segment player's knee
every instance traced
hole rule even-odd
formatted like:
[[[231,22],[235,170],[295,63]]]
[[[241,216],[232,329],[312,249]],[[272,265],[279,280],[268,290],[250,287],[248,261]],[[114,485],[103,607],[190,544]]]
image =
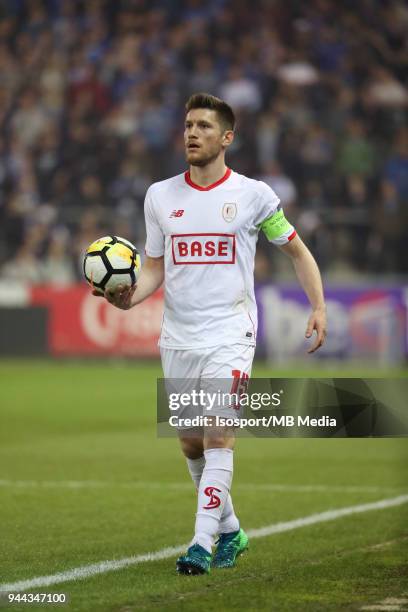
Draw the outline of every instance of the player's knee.
[[[234,437],[229,436],[218,435],[220,436],[210,436],[205,438],[204,445],[205,450],[212,449],[225,448],[233,450],[234,444]]]
[[[230,427],[217,427],[213,422],[212,426],[205,428],[204,435],[204,450],[215,449],[220,449],[224,448],[233,450],[234,446],[235,438],[234,429]]]
[[[202,456],[204,451],[203,442],[202,438],[196,438],[187,437],[183,438],[180,438],[180,443],[182,451],[185,456],[190,459],[197,459]]]

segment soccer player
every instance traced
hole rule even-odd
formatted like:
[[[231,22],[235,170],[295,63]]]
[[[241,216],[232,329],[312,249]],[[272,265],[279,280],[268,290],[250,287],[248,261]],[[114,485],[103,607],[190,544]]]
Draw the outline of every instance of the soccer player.
[[[223,101],[209,94],[195,94],[187,101],[184,135],[186,158],[189,168],[187,172],[151,185],[145,198],[146,256],[136,288],[121,286],[113,293],[104,295],[116,307],[128,309],[142,302],[164,283],[165,297],[164,319],[159,343],[165,379],[195,379],[208,381],[222,379],[245,381],[250,375],[256,342],[257,320],[253,273],[257,238],[260,230],[292,260],[298,278],[309,299],[312,310],[306,329],[307,339],[316,331],[316,338],[308,352],[313,353],[324,343],[326,332],[326,313],[320,273],[313,257],[284,215],[277,196],[265,183],[240,175],[225,165],[225,152],[234,140],[235,119],[232,109]],[[197,489],[197,509],[194,536],[186,553],[177,560],[176,569],[183,574],[207,574],[211,567],[231,567],[248,545],[248,539],[237,518],[230,494],[233,471],[234,438],[229,428],[207,427],[196,433],[180,428],[178,432],[182,451],[186,458],[189,471]],[[219,409],[224,416],[237,416],[233,405]],[[214,540],[218,535],[218,545],[213,555]]]

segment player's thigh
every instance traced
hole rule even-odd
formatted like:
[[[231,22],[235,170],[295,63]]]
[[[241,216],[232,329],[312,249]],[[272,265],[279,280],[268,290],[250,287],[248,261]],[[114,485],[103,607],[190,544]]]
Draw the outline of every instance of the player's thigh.
[[[239,396],[246,391],[254,357],[255,347],[250,345],[234,344],[234,345],[217,347],[207,358],[202,374],[201,387],[207,393],[207,403],[204,413],[211,418],[211,426],[205,428],[204,435],[205,448],[223,447],[232,448],[235,435],[235,424],[242,415],[242,409],[239,402]]]
[[[255,352],[255,345],[237,344],[216,347],[207,355],[201,375],[201,379],[228,379],[241,378],[244,380],[249,378],[251,374],[253,361]]]
[[[176,396],[188,394],[199,390],[201,369],[202,369],[202,355],[199,351],[193,350],[178,350],[165,348],[161,347],[160,351],[167,395],[173,394],[174,404],[176,403]],[[184,406],[180,405],[177,409],[177,414],[180,415]]]
[[[161,360],[164,377],[166,379],[199,379],[201,374],[203,356],[202,352],[195,350],[183,350],[160,347]]]
[[[204,353],[196,350],[178,350],[161,347],[160,351],[165,382],[165,389],[172,406],[172,415],[178,417],[176,428],[183,453],[188,457],[193,459],[202,455],[203,445],[202,446],[203,428],[197,426],[185,425],[186,420],[200,416],[202,409],[199,405],[194,405],[190,403],[184,403],[187,396],[193,397],[194,392],[198,393],[200,388],[200,377]]]

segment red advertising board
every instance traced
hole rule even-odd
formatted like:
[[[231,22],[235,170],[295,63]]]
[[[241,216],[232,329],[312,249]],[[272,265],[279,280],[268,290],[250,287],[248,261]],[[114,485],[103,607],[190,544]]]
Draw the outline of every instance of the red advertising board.
[[[104,299],[93,296],[86,285],[80,284],[64,288],[52,287],[31,287],[31,305],[45,305],[48,309],[48,341],[50,353],[54,355],[117,355],[143,357],[159,356],[157,343],[161,327],[163,312],[163,294],[161,290],[130,311],[123,311],[112,306]]]

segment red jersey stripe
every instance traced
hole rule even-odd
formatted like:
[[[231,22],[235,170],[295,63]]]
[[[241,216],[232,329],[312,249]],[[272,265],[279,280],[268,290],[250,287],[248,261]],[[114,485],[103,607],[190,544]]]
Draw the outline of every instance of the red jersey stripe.
[[[187,184],[191,186],[191,187],[200,191],[208,191],[213,189],[221,184],[227,180],[231,174],[232,170],[228,167],[225,173],[222,178],[215,182],[205,187],[198,185],[192,181],[190,175],[190,171],[185,172],[185,180]]]

